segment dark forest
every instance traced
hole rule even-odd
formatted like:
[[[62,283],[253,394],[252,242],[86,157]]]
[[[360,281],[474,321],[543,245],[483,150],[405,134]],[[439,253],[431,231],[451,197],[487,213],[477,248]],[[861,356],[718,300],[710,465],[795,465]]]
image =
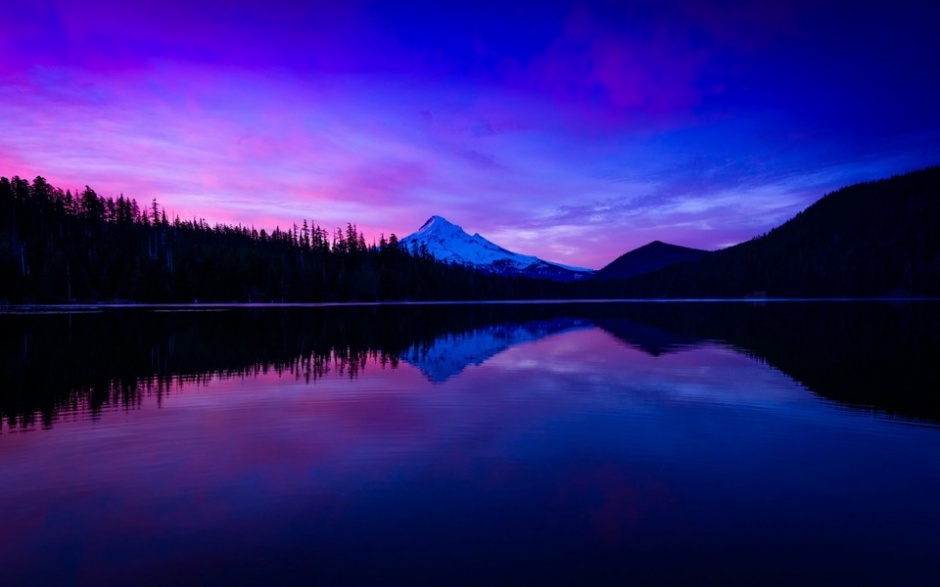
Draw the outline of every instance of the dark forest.
[[[285,230],[276,227],[271,233],[242,226],[217,224],[211,227],[204,219],[169,219],[156,200],[144,208],[130,197],[104,198],[89,187],[77,194],[52,186],[41,176],[32,181],[2,177],[0,185],[0,302],[17,303],[129,302],[303,302],[531,298],[552,295],[557,288],[550,282],[488,275],[464,267],[438,262],[423,250],[405,250],[393,234],[369,245],[353,223],[331,231],[305,220]]]

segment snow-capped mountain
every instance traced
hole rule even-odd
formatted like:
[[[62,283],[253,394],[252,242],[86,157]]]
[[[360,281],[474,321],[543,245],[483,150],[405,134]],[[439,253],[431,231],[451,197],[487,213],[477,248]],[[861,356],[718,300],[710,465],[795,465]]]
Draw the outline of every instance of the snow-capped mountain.
[[[411,249],[420,249],[423,244],[429,253],[439,261],[453,262],[489,272],[504,275],[522,275],[528,277],[568,281],[583,279],[594,274],[594,270],[569,266],[548,262],[533,256],[519,254],[503,248],[489,241],[478,234],[469,235],[460,227],[439,216],[432,216],[418,231],[401,239],[400,244]]]

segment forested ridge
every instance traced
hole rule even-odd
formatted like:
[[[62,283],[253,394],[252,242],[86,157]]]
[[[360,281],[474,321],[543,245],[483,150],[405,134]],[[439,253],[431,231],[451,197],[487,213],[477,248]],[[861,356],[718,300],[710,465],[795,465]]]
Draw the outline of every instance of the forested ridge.
[[[305,220],[284,230],[276,228],[270,233],[245,226],[207,223],[202,219],[169,219],[156,200],[143,207],[130,197],[101,197],[90,186],[75,194],[50,185],[42,176],[29,180],[1,177],[0,190],[0,302],[27,303],[116,302],[301,302],[458,299],[506,299],[557,295],[554,284],[542,281],[486,275],[460,266],[438,262],[424,250],[406,250],[393,234],[369,245],[353,223],[331,230]]]
[[[862,297],[892,295],[940,296],[940,165],[886,179],[852,185],[826,195],[789,221],[754,239],[707,255],[698,261],[678,265],[613,284],[601,285],[607,295],[618,297]]]

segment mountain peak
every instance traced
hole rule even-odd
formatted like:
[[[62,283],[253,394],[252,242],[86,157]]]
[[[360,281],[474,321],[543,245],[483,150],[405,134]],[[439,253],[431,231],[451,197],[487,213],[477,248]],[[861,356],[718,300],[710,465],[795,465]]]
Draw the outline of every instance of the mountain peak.
[[[451,227],[460,228],[460,227],[450,222],[442,216],[437,215],[433,215],[419,228],[419,232],[427,230]]]
[[[450,222],[441,216],[433,215],[414,233],[399,241],[407,247],[422,246],[433,256],[440,261],[451,262],[473,267],[487,272],[511,275],[522,275],[567,281],[584,278],[593,274],[592,270],[564,266],[544,261],[533,256],[518,254],[503,248],[489,241],[478,233],[470,236],[461,227]]]

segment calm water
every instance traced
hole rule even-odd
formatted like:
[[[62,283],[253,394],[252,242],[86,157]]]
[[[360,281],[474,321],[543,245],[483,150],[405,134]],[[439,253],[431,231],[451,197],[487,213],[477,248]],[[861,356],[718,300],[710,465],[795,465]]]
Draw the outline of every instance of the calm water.
[[[0,574],[5,584],[444,584],[936,584],[940,529],[940,304],[924,303],[897,305],[865,303],[488,305],[182,310],[147,309],[0,315]]]

